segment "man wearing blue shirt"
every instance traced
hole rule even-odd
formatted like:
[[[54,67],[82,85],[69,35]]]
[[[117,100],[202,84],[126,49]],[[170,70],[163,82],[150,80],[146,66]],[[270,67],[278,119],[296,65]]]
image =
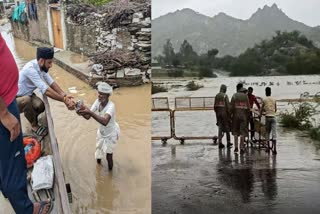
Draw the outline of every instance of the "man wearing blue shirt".
[[[19,89],[17,95],[17,101],[20,113],[24,113],[25,116],[30,123],[33,131],[36,135],[42,136],[47,134],[47,128],[39,126],[38,121],[38,117],[45,109],[43,101],[33,92],[37,89],[39,89],[40,93],[49,97],[55,100],[65,103],[69,110],[73,109],[75,103],[72,98],[73,97],[67,95],[51,77],[48,72],[52,66],[54,54],[54,49],[45,47],[41,47],[37,49],[37,58],[29,62],[24,66],[19,75],[19,81],[18,85]]]

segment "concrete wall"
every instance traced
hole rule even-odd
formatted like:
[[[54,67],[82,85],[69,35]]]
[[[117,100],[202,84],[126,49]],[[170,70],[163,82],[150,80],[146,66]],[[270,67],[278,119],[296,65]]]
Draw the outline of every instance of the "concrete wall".
[[[22,24],[18,22],[12,22],[11,20],[13,32],[15,37],[28,41],[33,42],[31,41],[36,41],[41,42],[45,44],[50,44],[49,33],[48,28],[47,9],[47,5],[46,0],[38,0],[36,1],[37,5],[38,20],[27,20],[30,21],[26,24]]]

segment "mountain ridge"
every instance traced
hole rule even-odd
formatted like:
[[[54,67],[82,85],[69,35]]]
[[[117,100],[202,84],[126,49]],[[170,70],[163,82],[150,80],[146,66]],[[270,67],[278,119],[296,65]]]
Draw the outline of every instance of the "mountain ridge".
[[[244,20],[232,17],[225,13],[221,12],[212,17],[207,16],[188,8],[181,9],[156,18],[152,22],[152,53],[154,57],[161,54],[163,45],[165,44],[166,39],[170,39],[176,51],[178,51],[182,42],[186,39],[193,46],[194,50],[200,54],[205,53],[210,49],[217,48],[220,56],[227,55],[237,56],[243,52],[248,48],[252,47],[263,40],[272,38],[276,31],[289,31],[298,30],[308,38],[314,41],[315,45],[320,46],[320,26],[315,27],[311,27],[301,22],[293,20],[289,17],[275,4],[271,6],[266,5],[262,8],[258,8],[256,12],[251,15],[250,18]]]

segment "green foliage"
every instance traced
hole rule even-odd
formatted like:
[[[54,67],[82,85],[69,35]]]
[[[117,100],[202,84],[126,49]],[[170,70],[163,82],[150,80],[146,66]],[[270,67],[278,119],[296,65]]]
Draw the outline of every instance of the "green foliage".
[[[167,92],[168,90],[164,87],[152,84],[152,88],[151,93],[154,94],[162,92]]]
[[[190,68],[191,67],[195,64],[198,59],[198,55],[197,54],[193,49],[193,47],[189,44],[187,40],[184,40],[180,48],[180,50],[178,55],[180,59],[182,64],[185,66]]]
[[[174,59],[175,61],[176,56],[174,50],[174,49],[170,40],[171,39],[167,39],[166,43],[163,47],[163,56],[164,56],[162,60],[159,60],[166,66],[172,66],[173,64]]]
[[[216,77],[213,73],[211,68],[207,66],[201,66],[199,69],[199,76],[200,78],[205,77]]]
[[[307,102],[304,102],[296,104],[292,103],[291,104],[293,108],[293,112],[285,112],[280,115],[280,122],[284,127],[291,128],[295,128],[305,130],[312,128],[313,126],[312,127],[313,116],[319,113],[316,108],[314,106]]]
[[[186,40],[184,40],[180,48],[178,53],[175,53],[172,44],[169,38],[163,48],[162,56],[158,56],[153,59],[157,60],[162,67],[168,68],[168,77],[180,77],[184,75],[183,68],[192,72],[190,73],[195,73],[199,77],[216,77],[212,72],[213,65],[211,64],[215,61],[215,57],[218,53],[218,50],[216,49],[209,50],[208,53],[200,56],[194,51],[192,45]]]
[[[312,128],[311,128],[309,132],[310,137],[313,139],[320,141],[320,126]]]
[[[96,6],[101,6],[107,3],[113,1],[111,0],[87,0],[89,4]]]
[[[301,35],[299,31],[287,32],[283,32],[277,31],[275,36],[270,40],[263,40],[261,43],[257,44],[252,48],[247,49],[243,54],[236,58],[229,57],[226,56],[220,59],[216,59],[215,66],[231,72],[231,76],[263,75],[271,74],[272,71],[282,74],[320,74],[320,50],[313,45],[312,41],[307,39],[304,35]]]
[[[201,85],[197,84],[193,81],[190,81],[186,86],[186,87],[188,91],[192,91],[199,90],[197,89],[204,87]]]
[[[175,68],[177,69],[169,69],[167,70],[169,78],[170,77],[183,77],[184,71],[181,69]]]
[[[262,73],[263,68],[262,67],[259,59],[257,55],[251,54],[243,54],[245,55],[240,55],[238,59],[234,61],[232,65],[230,66],[231,76],[241,76],[254,75],[258,73]]]
[[[286,67],[287,71],[291,74],[319,74],[320,72],[320,55],[317,54],[313,52],[308,52],[295,57],[289,60],[289,61]]]

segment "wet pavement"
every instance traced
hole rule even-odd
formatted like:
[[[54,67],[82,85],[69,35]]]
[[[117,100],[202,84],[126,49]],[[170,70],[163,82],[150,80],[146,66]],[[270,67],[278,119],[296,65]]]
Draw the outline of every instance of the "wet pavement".
[[[97,166],[94,157],[96,132],[99,124],[93,120],[88,121],[78,116],[74,111],[68,111],[64,104],[50,100],[51,110],[54,121],[55,131],[59,146],[66,182],[70,183],[73,195],[73,199],[72,209],[74,213],[117,213],[126,214],[151,213],[151,175],[150,170],[151,166],[150,123],[150,85],[145,85],[140,87],[122,88],[115,90],[111,98],[116,107],[116,119],[120,126],[121,130],[120,138],[114,152],[114,169],[112,173],[107,170],[107,161],[104,159],[101,166]],[[91,105],[97,97],[97,93],[88,85],[62,69],[55,64],[49,72],[62,88],[63,90],[68,91],[68,88],[75,87],[75,93],[73,94],[76,99],[83,99],[86,105]],[[12,35],[7,33],[9,27],[5,26],[0,29],[15,57],[17,63],[20,68],[28,61],[35,57],[36,49],[28,43],[17,39],[13,39]],[[13,213],[9,203],[0,196],[0,213]],[[77,62],[82,59],[72,59]]]
[[[278,155],[269,155],[262,150],[250,149],[246,155],[233,154],[233,149],[226,149],[220,150],[209,141],[186,141],[185,145],[179,145],[177,141],[170,141],[164,148],[159,141],[153,141],[152,154],[153,159],[152,170],[152,213],[182,213],[186,214],[197,213],[266,213],[320,213],[320,144],[302,136],[302,132],[286,131],[279,128]],[[176,146],[175,156],[171,151],[172,144]]]

